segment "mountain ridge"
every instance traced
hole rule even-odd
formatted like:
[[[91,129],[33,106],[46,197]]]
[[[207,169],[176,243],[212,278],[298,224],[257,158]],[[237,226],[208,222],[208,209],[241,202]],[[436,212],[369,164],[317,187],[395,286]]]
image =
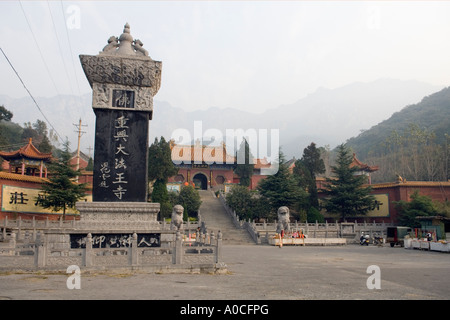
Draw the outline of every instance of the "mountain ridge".
[[[441,144],[445,143],[445,134],[449,133],[450,127],[450,86],[424,97],[417,103],[409,105],[394,113],[390,117],[358,135],[347,140],[346,144],[354,150],[363,161],[370,153],[374,153],[388,138],[394,131],[401,133],[411,125],[417,125],[421,130],[425,130],[432,132],[436,135],[436,143]]]
[[[371,82],[355,82],[335,89],[321,88],[290,104],[283,104],[260,113],[254,113],[229,107],[225,108],[212,107],[205,110],[188,111],[178,106],[173,106],[167,101],[154,100],[153,119],[150,123],[149,144],[157,137],[163,136],[168,140],[176,129],[185,129],[194,137],[194,121],[201,121],[203,134],[208,129],[216,129],[225,134],[226,129],[248,129],[263,130],[278,129],[280,133],[280,143],[286,158],[301,157],[304,148],[313,141],[319,146],[329,145],[332,147],[356,136],[362,129],[369,128],[386,119],[403,108],[439,90],[443,87],[412,80],[379,79]],[[91,94],[86,94],[80,97],[68,95],[36,98],[42,110],[51,123],[63,138],[68,136],[71,148],[76,147],[75,123],[82,117],[84,133],[81,140],[82,152],[94,146],[95,116],[91,106]],[[21,124],[43,118],[29,97],[15,98],[0,95],[0,105],[3,105],[14,114],[12,121]]]

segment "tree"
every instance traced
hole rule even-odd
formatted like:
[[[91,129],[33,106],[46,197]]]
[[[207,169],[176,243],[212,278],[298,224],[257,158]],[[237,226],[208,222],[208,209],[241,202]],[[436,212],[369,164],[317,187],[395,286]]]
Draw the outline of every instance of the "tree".
[[[38,148],[40,152],[47,153],[51,153],[53,148],[47,136],[43,136],[42,140],[38,146],[36,147]]]
[[[92,157],[89,157],[88,163],[85,169],[87,171],[93,171],[93,161]]]
[[[430,197],[424,195],[420,195],[418,189],[410,196],[411,200],[410,202],[402,200],[393,203],[399,211],[399,215],[398,219],[400,224],[406,226],[413,228],[419,228],[421,227],[420,223],[416,220],[416,217],[421,216],[433,216],[438,214],[438,210]]]
[[[159,141],[156,137],[154,143],[149,147],[148,168],[148,175],[149,181],[153,181],[153,190],[151,194],[151,198],[152,202],[158,202],[161,206],[161,216],[163,217],[168,216],[171,212],[171,207],[168,194],[167,187],[168,178],[177,174],[178,170],[172,162],[171,155],[170,143],[165,140],[163,136]]]
[[[279,207],[286,206],[292,210],[304,206],[308,196],[305,190],[299,187],[293,176],[290,173],[285,160],[284,155],[280,151],[278,162],[279,167],[277,173],[269,176],[260,182],[257,189],[263,200],[269,208],[272,214],[276,213]]]
[[[320,150],[316,148],[316,144],[312,142],[309,146],[304,149],[302,158],[296,161],[295,166],[293,172],[295,176],[299,179],[299,184],[303,187],[308,190],[309,196],[309,205],[316,208],[319,208],[319,204],[317,192],[316,179],[316,175],[320,174],[325,172],[325,164],[321,158],[321,154]]]
[[[48,181],[42,185],[43,196],[37,199],[37,203],[44,208],[51,208],[53,212],[63,210],[63,218],[64,220],[67,208],[74,207],[75,203],[85,197],[86,193],[86,183],[80,184],[75,181],[77,177],[82,173],[78,170],[74,170],[70,164],[71,154],[69,150],[69,143],[67,140],[61,153],[61,158],[50,164],[49,169],[50,173]]]
[[[320,212],[317,208],[313,207],[310,207],[307,212],[307,216],[306,220],[309,221],[313,222],[317,221],[319,223],[323,223],[325,220],[324,216]]]
[[[0,120],[9,121],[11,121],[12,117],[13,117],[13,113],[5,108],[3,105],[0,105]]]
[[[253,214],[253,209],[255,204],[255,200],[253,197],[252,192],[247,188],[249,187],[238,185],[234,185],[231,189],[226,195],[226,202],[229,207],[236,212],[240,219],[252,219],[254,215]]]
[[[184,219],[187,220],[187,217],[197,217],[199,208],[200,208],[202,202],[200,198],[199,192],[192,186],[188,185],[181,188],[180,193],[178,197],[177,204],[183,205],[184,211],[184,215],[185,215]]]
[[[373,195],[370,194],[371,190],[370,186],[368,187],[362,187],[366,182],[366,176],[356,175],[359,170],[358,166],[350,167],[353,159],[349,149],[343,143],[337,147],[337,156],[336,165],[331,167],[335,177],[326,179],[328,186],[323,190],[326,196],[323,206],[328,212],[333,213],[340,214],[342,219],[352,216],[363,215],[373,208],[375,199]]]
[[[324,162],[321,158],[321,153],[314,142],[312,142],[309,146],[304,149],[302,159],[301,159],[305,165],[309,170],[310,172],[314,179],[318,173],[319,174],[326,172],[325,171],[325,166]]]
[[[148,171],[148,175],[149,181],[153,181],[158,180],[167,182],[168,178],[173,176],[177,174],[178,170],[175,166],[172,161],[171,155],[170,142],[166,142],[166,140],[162,136],[158,142],[158,138],[156,138],[153,144],[149,148]]]
[[[246,139],[244,139],[241,144],[236,156],[237,160],[237,163],[235,167],[234,172],[236,174],[241,178],[239,184],[246,187],[250,186],[251,178],[253,174],[254,166],[253,161],[253,157],[250,151],[249,145]]]
[[[160,210],[161,218],[169,216],[172,210],[172,207],[169,201],[169,197],[167,189],[166,182],[162,180],[156,180],[153,184],[153,189],[151,194],[151,198],[152,202],[159,203],[160,203]]]

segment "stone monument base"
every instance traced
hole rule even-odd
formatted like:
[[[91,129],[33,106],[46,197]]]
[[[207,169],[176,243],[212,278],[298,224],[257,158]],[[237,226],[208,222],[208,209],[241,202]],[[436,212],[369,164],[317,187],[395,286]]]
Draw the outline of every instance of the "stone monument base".
[[[96,230],[131,230],[135,229],[146,230],[157,230],[161,229],[161,225],[157,220],[157,216],[160,210],[160,203],[136,202],[77,202],[76,207],[80,214],[80,220],[77,226],[83,229]]]

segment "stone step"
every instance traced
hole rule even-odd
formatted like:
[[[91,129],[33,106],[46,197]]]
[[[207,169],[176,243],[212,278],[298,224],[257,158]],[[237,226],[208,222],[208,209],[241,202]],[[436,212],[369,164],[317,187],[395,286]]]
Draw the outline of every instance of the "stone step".
[[[202,202],[200,209],[201,216],[206,225],[207,229],[215,232],[216,233],[220,230],[223,237],[223,242],[225,245],[230,244],[255,244],[254,241],[246,230],[235,227],[231,217],[228,214],[223,207],[220,201],[211,190],[199,190]]]

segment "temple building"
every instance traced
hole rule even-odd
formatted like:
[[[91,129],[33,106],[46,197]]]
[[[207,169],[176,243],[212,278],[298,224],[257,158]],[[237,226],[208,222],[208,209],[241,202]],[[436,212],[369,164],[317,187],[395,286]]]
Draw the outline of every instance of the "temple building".
[[[351,164],[350,165],[351,169],[353,167],[357,167],[360,169],[354,174],[359,175],[363,175],[367,176],[367,182],[368,184],[372,184],[371,179],[371,173],[372,173],[379,170],[379,166],[371,166],[362,162],[358,160],[355,153],[353,153],[353,159]]]
[[[8,152],[4,151],[0,151],[0,155],[4,160],[8,161],[9,169],[9,173],[14,173],[23,175],[43,177],[47,177],[47,169],[46,164],[50,162],[52,157],[52,153],[42,153],[34,146],[32,142],[32,138],[29,138],[28,143],[24,146],[14,151]]]
[[[371,166],[362,162],[353,153],[353,160],[349,167],[357,167],[360,169],[354,174],[367,176],[366,186],[370,186],[372,190],[371,193],[375,198],[375,207],[365,215],[351,217],[347,217],[347,221],[353,221],[362,222],[364,221],[382,223],[398,223],[399,210],[395,204],[399,201],[411,202],[411,196],[416,190],[422,195],[430,197],[433,201],[444,202],[449,201],[450,189],[450,181],[407,181],[398,175],[396,181],[392,182],[378,183],[373,184],[371,180],[371,174],[379,170],[379,166]],[[318,190],[326,188],[327,183],[325,177],[317,177],[316,182]],[[323,212],[325,220],[332,222],[336,219],[334,216]],[[319,191],[319,198],[323,197]]]
[[[62,212],[55,212],[50,209],[45,209],[37,204],[36,199],[42,195],[42,185],[52,173],[47,171],[47,166],[53,159],[52,153],[41,153],[33,144],[30,137],[28,143],[17,150],[13,151],[0,151],[0,156],[4,159],[0,173],[0,219],[16,219],[19,217],[23,219],[45,219],[56,220],[60,218]],[[67,212],[66,219],[75,219],[79,218],[79,214],[77,210],[70,208]],[[92,175],[83,174],[80,178],[80,183],[86,182],[92,184]],[[86,201],[92,201],[91,189],[87,189]]]
[[[221,188],[226,190],[228,186],[239,183],[239,177],[234,172],[234,168],[236,164],[236,157],[229,154],[224,143],[218,146],[209,146],[202,145],[198,142],[193,145],[177,145],[171,141],[171,146],[172,161],[179,170],[176,176],[169,178],[168,187],[171,190],[179,190],[182,185],[192,185],[199,189],[204,190],[214,188]],[[251,190],[255,188],[260,180],[265,178],[264,169],[269,169],[271,165],[266,159],[254,159],[254,170],[250,185]]]

